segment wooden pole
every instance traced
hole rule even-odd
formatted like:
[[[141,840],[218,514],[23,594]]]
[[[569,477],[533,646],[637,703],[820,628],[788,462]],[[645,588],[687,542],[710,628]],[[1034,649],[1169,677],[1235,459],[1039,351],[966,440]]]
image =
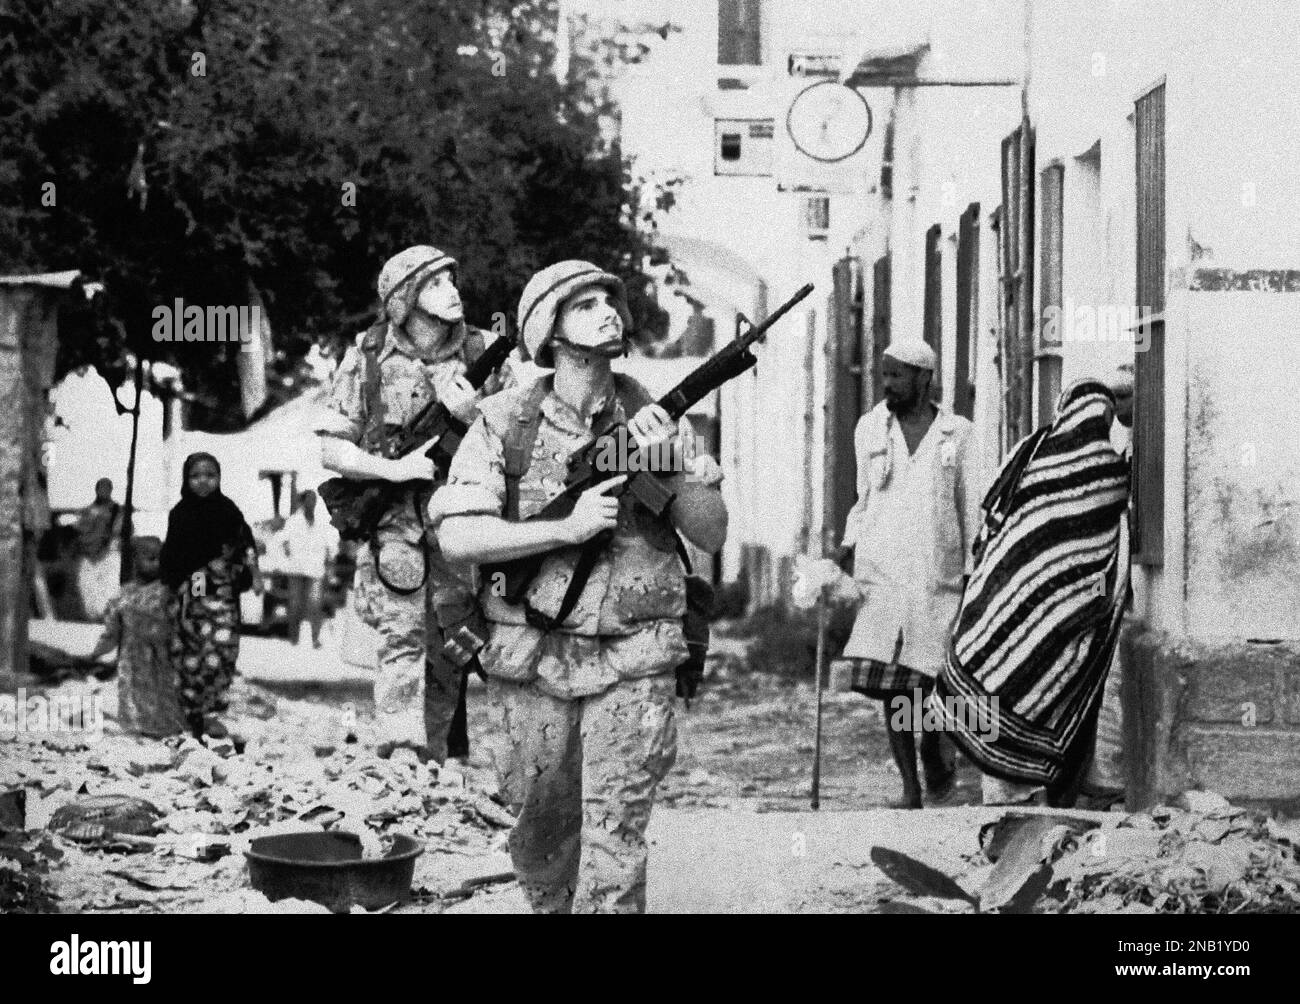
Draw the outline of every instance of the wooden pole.
[[[823,587],[819,593],[817,608],[817,631],[815,665],[815,700],[816,704],[814,754],[811,793],[811,808],[818,811],[820,804],[820,768],[822,737],[822,728],[823,680],[825,661],[825,648],[828,616],[826,591]]]
[[[120,583],[129,582],[133,576],[131,542],[133,534],[133,496],[143,381],[143,356],[137,356],[134,374],[135,394],[134,406],[131,410],[132,420],[132,429],[126,475],[126,481],[121,532],[121,562]]]

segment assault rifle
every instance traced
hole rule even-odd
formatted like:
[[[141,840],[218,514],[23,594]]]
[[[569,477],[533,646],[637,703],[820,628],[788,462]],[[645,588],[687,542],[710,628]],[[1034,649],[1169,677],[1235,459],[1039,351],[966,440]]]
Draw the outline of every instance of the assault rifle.
[[[615,470],[601,459],[610,457],[609,442],[627,443],[627,427],[617,424],[598,434],[594,442],[577,454],[570,462],[564,490],[529,519],[550,520],[568,517],[584,490],[616,473],[628,473],[627,481],[607,494],[617,497],[627,492],[655,516],[662,516],[676,496],[654,472],[658,467],[653,458],[642,457],[640,450],[616,452],[627,459]],[[780,319],[814,290],[811,282],[800,289],[765,320],[749,328],[686,376],[680,383],[656,402],[675,423],[698,401],[758,363],[750,348]],[[519,604],[549,552],[543,552],[484,569],[504,574],[502,597],[510,604]],[[557,618],[541,618],[551,627],[565,619],[611,534],[608,530],[582,545],[583,550]],[[538,612],[526,607],[525,611],[536,621]]]
[[[330,520],[343,540],[365,540],[370,536],[385,513],[408,489],[428,483],[420,481],[399,483],[382,480],[362,480],[334,477],[323,482],[316,491],[330,514]],[[441,401],[433,400],[424,406],[406,425],[397,427],[383,442],[383,456],[402,457],[422,443],[436,436],[439,440],[424,454],[434,462],[438,479],[444,477],[468,427],[451,413]],[[465,378],[476,391],[502,366],[517,342],[512,336],[502,336],[494,340],[466,370]]]

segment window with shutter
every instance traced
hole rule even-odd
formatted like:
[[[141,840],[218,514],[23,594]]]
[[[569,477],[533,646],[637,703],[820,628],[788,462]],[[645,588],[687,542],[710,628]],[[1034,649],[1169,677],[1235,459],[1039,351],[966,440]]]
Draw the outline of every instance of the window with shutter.
[[[895,127],[894,113],[891,109],[890,117],[886,127],[884,135],[879,187],[881,196],[886,199],[892,199],[893,166]]]
[[[1042,219],[1041,276],[1041,314],[1036,356],[1038,409],[1037,420],[1039,426],[1051,422],[1055,413],[1055,404],[1060,395],[1062,375],[1059,334],[1061,330],[1063,238],[1063,166],[1058,163],[1045,167],[1041,174]]]
[[[956,336],[955,353],[954,412],[973,420],[975,387],[974,383],[976,339],[974,329],[974,318],[978,317],[979,223],[979,203],[971,203],[962,215],[959,222],[956,270]]]
[[[1034,150],[1034,131],[1026,120],[1002,142],[1002,205],[999,220],[999,268],[1000,306],[999,354],[1004,396],[1003,424],[1005,448],[1009,448],[1033,430],[1032,388],[1036,319],[1033,306]]]
[[[925,257],[923,315],[923,340],[929,344],[936,354],[936,366],[931,385],[936,390],[940,383],[942,372],[942,277],[941,226],[936,223],[927,230],[925,237]]]
[[[1136,302],[1140,324],[1137,345],[1134,369],[1134,419],[1132,456],[1133,484],[1133,560],[1154,567],[1163,564],[1164,496],[1164,410],[1165,388],[1164,345],[1165,273],[1165,88],[1162,82],[1135,101]]]
[[[861,267],[858,259],[846,256],[835,263],[832,273],[833,284],[831,322],[832,339],[827,386],[827,436],[826,526],[842,531],[847,514],[856,501],[856,467],[854,436],[857,421],[865,409],[863,399],[863,346],[861,282]]]
[[[761,0],[718,0],[718,65],[761,65]]]
[[[889,254],[885,254],[874,263],[872,282],[871,365],[871,406],[883,400],[883,388],[880,370],[882,354],[890,339],[891,319],[890,307],[891,285],[891,262]]]

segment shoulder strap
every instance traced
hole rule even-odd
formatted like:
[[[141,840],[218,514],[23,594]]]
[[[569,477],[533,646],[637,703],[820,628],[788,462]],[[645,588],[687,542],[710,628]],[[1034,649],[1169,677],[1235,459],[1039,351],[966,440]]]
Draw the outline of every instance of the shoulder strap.
[[[627,419],[631,419],[642,408],[653,401],[646,389],[636,381],[622,374],[614,373],[614,379],[616,396],[622,405]]]
[[[387,331],[387,322],[381,322],[370,327],[362,336],[360,349],[362,358],[362,396],[364,415],[363,448],[373,449],[382,441],[384,418],[384,405],[380,387],[382,378],[379,357],[385,343]]]
[[[464,348],[465,361],[467,365],[471,364],[481,356],[486,347],[486,341],[484,333],[481,329],[471,326],[467,326]]]
[[[694,574],[691,560],[683,538],[674,526],[673,531],[675,542],[675,549],[684,566],[685,572],[688,576]]]
[[[550,380],[543,378],[535,382],[523,395],[516,413],[505,429],[503,440],[503,455],[506,492],[505,518],[515,522],[519,517],[519,500],[518,485],[531,463],[532,453],[540,427],[542,404],[550,389]]]

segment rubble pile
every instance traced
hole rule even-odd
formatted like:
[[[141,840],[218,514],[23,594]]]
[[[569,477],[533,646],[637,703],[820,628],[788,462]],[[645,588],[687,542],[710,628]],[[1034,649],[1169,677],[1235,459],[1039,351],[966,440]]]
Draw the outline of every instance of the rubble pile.
[[[1055,911],[1076,913],[1293,913],[1300,909],[1300,825],[1255,816],[1212,793],[1187,792],[1176,806],[1159,806],[1148,812],[1128,815],[1113,829],[1091,831],[1052,862],[1052,887],[1059,899]]]
[[[978,828],[979,851],[960,855],[967,867],[951,875],[892,847],[873,846],[870,860],[892,887],[901,887],[908,895],[900,900],[893,891],[879,898],[879,913],[977,912],[982,913],[1114,913],[1118,914],[1189,913],[1294,913],[1300,910],[1300,822],[1285,822],[1232,805],[1215,792],[1187,791],[1172,804],[1128,815],[1059,809],[1010,811]]]
[[[259,698],[231,720],[229,738],[151,740],[110,733],[90,740],[70,734],[4,744],[0,752],[0,791],[22,791],[26,812],[21,826],[0,824],[0,870],[14,870],[16,860],[48,870],[47,884],[61,911],[118,910],[221,912],[276,912],[317,907],[289,901],[272,904],[248,887],[244,852],[253,838],[281,833],[339,829],[360,834],[368,856],[382,856],[392,834],[408,834],[426,846],[416,871],[415,890],[434,891],[445,855],[482,856],[496,849],[514,818],[492,799],[496,785],[485,770],[421,764],[412,752],[400,750],[388,761],[377,758],[350,710],[305,702]],[[114,796],[133,806],[138,820],[141,804],[153,808],[147,828],[113,821]],[[37,908],[48,905],[39,889],[13,889],[14,909],[30,899]]]

